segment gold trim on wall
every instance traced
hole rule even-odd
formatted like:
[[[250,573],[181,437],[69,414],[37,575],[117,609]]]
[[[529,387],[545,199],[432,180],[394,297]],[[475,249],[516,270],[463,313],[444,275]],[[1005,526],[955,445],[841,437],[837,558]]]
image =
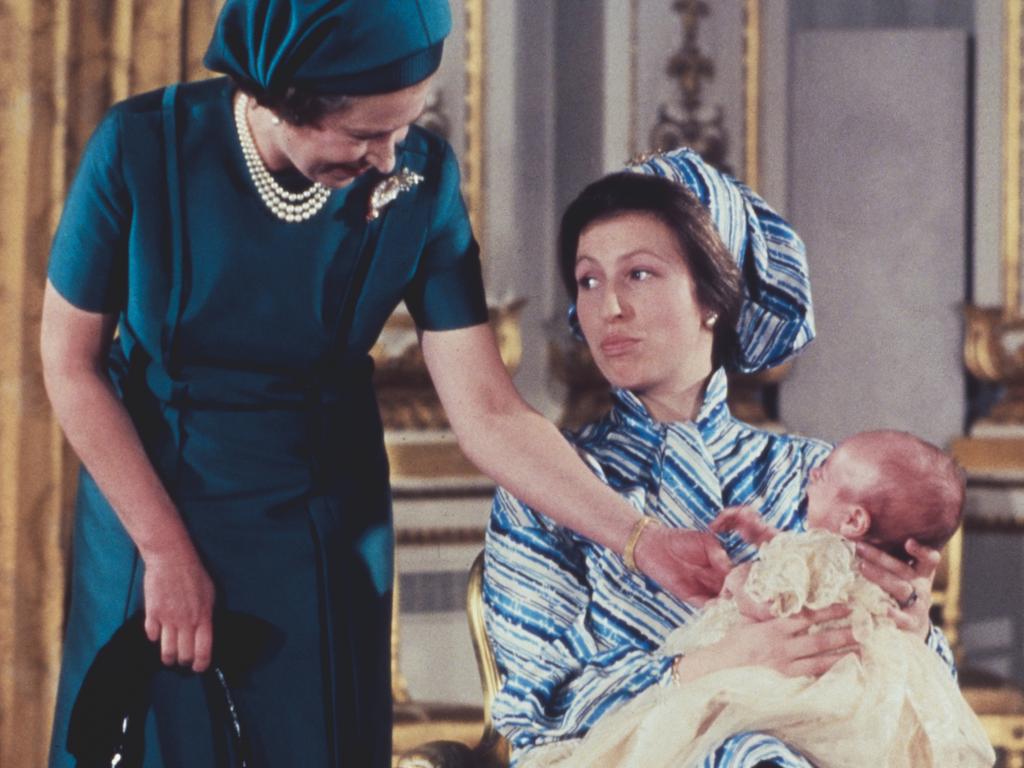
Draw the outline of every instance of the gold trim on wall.
[[[1003,117],[1003,215],[1000,244],[1003,264],[1004,298],[1003,306],[1004,316],[1008,321],[1021,316],[1020,272],[1021,260],[1021,85],[1022,38],[1021,33],[1023,0],[1004,0],[1004,24],[1003,89],[1004,108]]]
[[[473,229],[479,241],[485,224],[483,206],[484,154],[484,96],[485,0],[465,0],[465,37],[466,49],[464,62],[466,115],[464,128],[465,144],[463,151],[464,182],[463,191]]]
[[[760,0],[744,0],[743,57],[743,98],[744,106],[743,141],[744,151],[743,180],[748,186],[756,191],[759,185],[760,161],[759,149],[760,129],[760,67],[762,54]]]

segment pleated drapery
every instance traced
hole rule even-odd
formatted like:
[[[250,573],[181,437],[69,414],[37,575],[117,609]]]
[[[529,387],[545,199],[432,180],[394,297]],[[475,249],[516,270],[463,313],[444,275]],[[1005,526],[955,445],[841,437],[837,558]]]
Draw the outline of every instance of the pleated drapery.
[[[43,389],[38,337],[48,251],[68,184],[86,141],[107,107],[117,100],[176,81],[208,76],[200,64],[221,0],[0,0],[0,287],[0,766],[40,766],[45,764],[59,664],[65,597],[67,547],[77,462],[62,438]]]

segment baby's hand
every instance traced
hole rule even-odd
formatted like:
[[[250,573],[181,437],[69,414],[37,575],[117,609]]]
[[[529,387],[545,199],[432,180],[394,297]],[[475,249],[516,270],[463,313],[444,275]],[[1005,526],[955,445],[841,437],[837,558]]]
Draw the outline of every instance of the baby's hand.
[[[769,541],[776,535],[777,531],[764,523],[762,518],[756,507],[750,506],[737,506],[722,509],[710,526],[711,530],[716,533],[724,533],[734,531],[747,542],[756,546],[760,546]]]
[[[759,603],[750,598],[744,588],[753,562],[747,562],[732,569],[726,578],[720,597],[728,597],[734,600],[737,607],[744,617],[757,622],[775,618],[771,612],[768,603]]]

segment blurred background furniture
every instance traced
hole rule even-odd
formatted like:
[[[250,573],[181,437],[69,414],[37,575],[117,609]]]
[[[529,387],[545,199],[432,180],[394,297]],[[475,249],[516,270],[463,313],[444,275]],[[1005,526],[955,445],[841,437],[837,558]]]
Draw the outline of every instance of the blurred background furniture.
[[[462,707],[457,710],[443,705],[419,705],[395,704],[394,750],[397,757],[396,768],[506,768],[509,760],[508,744],[494,729],[491,719],[491,704],[501,683],[498,668],[484,628],[482,585],[484,553],[480,552],[471,567],[467,592],[467,616],[478,667],[483,695],[483,708]],[[419,743],[416,737],[433,739],[425,743]]]
[[[964,528],[948,546],[945,560],[947,581],[937,591],[938,603],[945,592],[950,608],[942,607],[941,622],[957,655],[961,689],[982,723],[999,756],[1000,768],[1024,768],[1024,687],[1011,678],[1013,655],[1021,644],[1019,633],[988,630],[984,633],[998,637],[1005,634],[1002,645],[991,651],[966,637],[972,628],[992,623],[985,614],[977,614],[982,603],[978,591],[985,591],[1009,605],[1019,604],[1021,597],[1020,560],[1014,555],[1024,533],[1024,440],[1003,428],[1001,434],[989,423],[969,437],[954,441],[951,451],[967,472],[967,495]]]

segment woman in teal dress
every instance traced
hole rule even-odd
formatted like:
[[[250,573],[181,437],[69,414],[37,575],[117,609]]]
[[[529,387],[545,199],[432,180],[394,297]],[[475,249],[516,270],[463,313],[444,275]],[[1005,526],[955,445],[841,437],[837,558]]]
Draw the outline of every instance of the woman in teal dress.
[[[447,143],[410,124],[419,116],[451,22],[446,0],[226,0],[205,63],[230,77],[165,88],[115,105],[105,116],[86,151],[53,243],[43,314],[42,350],[47,388],[61,424],[83,463],[74,530],[71,598],[50,765],[73,765],[66,743],[70,713],[87,669],[121,624],[139,610],[165,665],[149,685],[144,766],[228,765],[222,718],[204,675],[214,646],[214,609],[252,615],[271,627],[280,638],[275,652],[232,683],[232,699],[245,729],[249,766],[384,766],[390,764],[389,636],[392,541],[388,472],[368,353],[394,306],[404,301],[420,329],[424,357],[460,444],[478,466],[529,504],[614,551],[622,551],[640,516],[589,472],[553,426],[524,404],[507,377],[488,326],[477,249],[460,194],[456,161]],[[696,598],[716,592],[728,561],[712,538],[680,530],[634,540],[638,566],[677,595]]]

